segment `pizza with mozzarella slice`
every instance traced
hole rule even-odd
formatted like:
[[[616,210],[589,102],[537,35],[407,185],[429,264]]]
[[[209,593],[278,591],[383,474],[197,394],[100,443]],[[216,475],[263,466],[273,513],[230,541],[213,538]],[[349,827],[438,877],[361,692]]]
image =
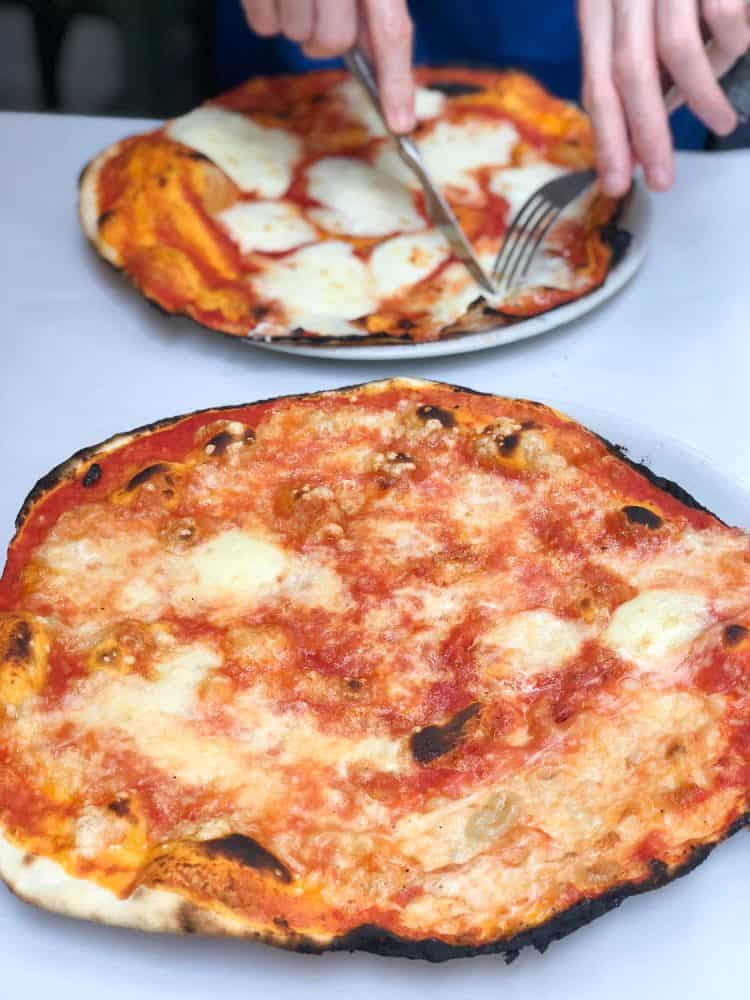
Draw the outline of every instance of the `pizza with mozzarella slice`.
[[[750,539],[574,421],[540,403],[482,395],[440,383],[397,379],[353,388],[199,412],[126,433],[77,454],[38,483],[22,509],[0,586],[0,873],[21,899],[70,915],[148,930],[239,935],[299,950],[356,949],[435,960],[546,945],[637,893],[663,884],[690,869],[750,817]]]
[[[358,85],[342,71],[327,70],[300,76],[258,78],[149,133],[119,141],[93,160],[81,175],[80,215],[84,231],[102,256],[125,274],[152,303],[169,313],[185,313],[208,328],[243,337],[357,343],[423,341],[495,327],[541,313],[587,294],[602,284],[615,258],[626,249],[629,235],[617,227],[618,203],[591,190],[566,209],[534,260],[526,286],[506,296],[486,297],[453,255],[446,240],[430,222],[419,185],[399,159],[394,146]],[[512,217],[543,183],[594,164],[593,135],[587,118],[576,106],[552,97],[531,78],[516,72],[419,69],[415,139],[484,266],[490,271]]]

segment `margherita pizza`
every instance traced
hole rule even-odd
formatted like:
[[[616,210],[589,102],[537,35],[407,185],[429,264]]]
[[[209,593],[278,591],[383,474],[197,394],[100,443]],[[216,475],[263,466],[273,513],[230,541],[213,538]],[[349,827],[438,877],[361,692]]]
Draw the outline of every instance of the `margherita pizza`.
[[[259,78],[151,132],[116,143],[87,166],[81,181],[80,210],[84,230],[104,258],[125,272],[147,298],[169,313],[185,313],[205,326],[234,335],[265,339],[306,338],[365,342],[422,341],[496,326],[538,314],[588,293],[600,285],[628,237],[615,226],[618,203],[590,191],[566,210],[533,263],[527,286],[509,296],[485,297],[428,218],[420,186],[402,163],[358,84],[341,71],[323,71],[301,76]],[[442,187],[483,264],[490,271],[511,219],[527,198],[546,181],[594,165],[592,130],[581,109],[548,95],[534,80],[515,72],[420,69],[416,105],[419,122],[415,137],[436,182]]]
[[[72,915],[146,929],[243,935],[297,949],[355,948],[432,959],[545,945],[636,893],[663,884],[699,862],[750,815],[750,540],[565,416],[537,403],[486,396],[436,383],[400,379],[337,391],[201,412],[130,432],[79,453],[39,483],[20,515],[0,590],[0,870],[19,897]]]

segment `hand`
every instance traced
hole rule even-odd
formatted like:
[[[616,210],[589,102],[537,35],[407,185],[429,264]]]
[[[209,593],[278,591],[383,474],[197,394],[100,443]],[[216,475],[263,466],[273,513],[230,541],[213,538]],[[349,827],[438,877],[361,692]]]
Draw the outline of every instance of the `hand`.
[[[343,54],[359,41],[370,53],[375,65],[385,113],[389,125],[395,132],[404,133],[412,130],[416,123],[414,109],[414,85],[412,75],[412,52],[413,28],[405,0],[242,0],[249,24],[261,36],[271,36],[280,33],[301,44],[306,54],[312,58],[332,58]]]
[[[592,119],[596,137],[598,168],[604,192],[619,197],[628,190],[635,161],[642,165],[651,190],[667,190],[674,179],[673,151],[663,93],[664,72],[669,76],[690,108],[713,132],[722,136],[734,130],[738,120],[716,80],[750,47],[750,23],[746,0],[579,0],[579,18],[582,32],[584,71],[584,104]],[[710,56],[705,49],[708,39],[712,42]]]

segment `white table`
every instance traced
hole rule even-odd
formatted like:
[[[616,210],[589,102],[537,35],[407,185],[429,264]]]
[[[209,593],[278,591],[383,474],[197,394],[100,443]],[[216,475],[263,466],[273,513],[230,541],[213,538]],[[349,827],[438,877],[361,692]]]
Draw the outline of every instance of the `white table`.
[[[0,301],[3,345],[0,354],[0,546],[5,547],[24,494],[41,475],[80,447],[124,429],[197,408],[353,383],[396,373],[438,378],[476,388],[627,415],[706,454],[738,483],[750,487],[750,249],[748,245],[750,153],[679,155],[677,187],[657,200],[653,246],[643,271],[621,295],[580,323],[529,342],[479,353],[416,363],[334,363],[277,355],[205,333],[185,320],[167,320],[142,302],[124,280],[96,259],[79,232],[75,211],[75,179],[82,165],[103,146],[144,124],[132,121],[8,114],[0,116]],[[542,958],[528,951],[509,969],[494,957],[436,967],[364,956],[303,957],[240,942],[151,937],[74,922],[36,911],[0,893],[0,995],[34,1000],[54,993],[60,1000],[134,997],[185,1000],[247,996],[301,997],[314,995],[431,997],[585,998],[703,998],[742,992],[750,927],[750,837],[740,834],[690,877],[658,893],[628,901],[621,909],[555,946]]]

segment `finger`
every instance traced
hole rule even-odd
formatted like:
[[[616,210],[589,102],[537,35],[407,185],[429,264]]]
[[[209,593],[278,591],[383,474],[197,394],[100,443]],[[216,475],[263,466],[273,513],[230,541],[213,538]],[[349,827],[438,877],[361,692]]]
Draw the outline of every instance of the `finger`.
[[[299,43],[306,43],[311,38],[315,24],[315,0],[278,0],[279,19],[281,32],[290,39]]]
[[[395,133],[410,132],[416,125],[414,105],[415,95],[412,67],[413,26],[404,0],[363,0],[363,4],[381,93],[384,112],[389,125]]]
[[[582,38],[584,71],[583,104],[591,118],[595,136],[597,169],[604,194],[614,197],[622,196],[628,189],[632,176],[632,166],[622,105],[613,81],[612,70],[613,18],[611,4],[596,0],[579,0],[579,16]]]
[[[248,22],[251,28],[259,35],[266,37],[280,33],[280,24],[277,7],[275,0],[243,0],[243,5]]]
[[[657,7],[657,44],[660,57],[691,110],[713,131],[719,134],[726,134],[736,127],[736,116],[715,78],[701,33],[697,0],[659,0]]]
[[[665,190],[671,186],[674,173],[672,143],[661,87],[656,51],[656,34],[654,0],[616,0],[614,28],[614,61],[615,81],[624,109],[634,154],[644,168],[648,185],[655,190]]]
[[[309,42],[304,48],[305,53],[313,58],[330,58],[344,53],[354,45],[357,37],[359,17],[356,0],[316,0],[316,12],[313,30]]]
[[[714,43],[712,49],[714,69],[721,67],[713,75],[720,75],[727,71],[735,61],[747,51],[750,46],[750,20],[746,0],[703,0],[702,10],[703,17]]]

